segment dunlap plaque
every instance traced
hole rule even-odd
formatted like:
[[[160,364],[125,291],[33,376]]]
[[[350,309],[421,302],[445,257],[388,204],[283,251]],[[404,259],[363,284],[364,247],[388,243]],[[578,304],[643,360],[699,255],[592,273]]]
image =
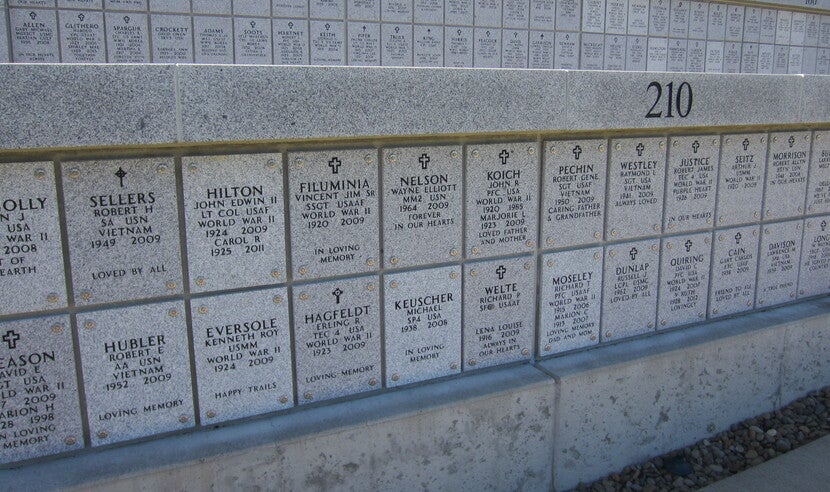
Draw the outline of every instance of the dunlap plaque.
[[[756,306],[766,307],[794,300],[797,296],[797,286],[799,271],[800,254],[802,242],[802,220],[797,220],[786,222],[763,225],[758,269],[758,283],[756,291]]]
[[[712,258],[711,286],[709,292],[709,311],[711,317],[725,316],[751,310],[754,304],[756,280],[759,238],[759,227],[754,225],[744,227],[722,230],[715,232],[715,237]]]
[[[806,219],[802,245],[798,287],[799,291],[799,297],[807,297],[830,293],[830,216],[821,216]]]
[[[666,163],[665,138],[653,137],[651,138],[633,138],[612,140],[611,160],[608,181],[608,203],[606,227],[606,240],[618,240],[660,234],[663,212],[663,199]]]
[[[654,330],[657,307],[659,263],[659,239],[610,245],[605,247],[604,283],[602,301],[602,318],[601,339],[605,341],[620,339],[649,332]]]
[[[728,226],[760,221],[764,179],[766,169],[766,155],[767,139],[766,134],[735,134],[723,136],[720,169],[718,180],[716,222],[718,226]]]
[[[807,182],[811,136],[810,132],[786,132],[782,133],[771,133],[767,164],[766,183],[764,197],[764,219],[793,217],[803,213],[804,202],[807,186]]]
[[[662,242],[659,303],[658,310],[659,330],[705,320],[708,297],[709,277],[711,254],[711,232],[666,238]]]
[[[710,228],[713,224],[716,193],[715,184],[718,169],[720,138],[713,135],[701,135],[684,137],[671,137],[670,141],[667,185],[664,218],[664,229],[668,232],[679,232]]]

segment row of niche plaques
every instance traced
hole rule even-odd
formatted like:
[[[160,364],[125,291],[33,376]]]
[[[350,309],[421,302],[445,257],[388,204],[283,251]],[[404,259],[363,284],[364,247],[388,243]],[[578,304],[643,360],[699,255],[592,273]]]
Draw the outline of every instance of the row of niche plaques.
[[[90,444],[100,446],[188,428],[196,424],[189,355],[193,352],[200,423],[206,425],[287,409],[294,406],[453,375],[465,371],[529,359],[535,347],[540,357],[600,343],[742,312],[830,292],[830,215],[545,253],[540,256],[539,322],[537,331],[536,261],[533,254],[447,266],[294,285],[291,295],[293,324],[290,328],[287,287],[277,287],[191,299],[192,348],[189,341],[184,302],[173,301],[0,323],[0,396],[0,464],[75,450],[84,446],[76,370],[83,382]],[[80,364],[76,364],[72,338],[73,325],[78,335]]]
[[[182,252],[185,246],[191,293],[202,293],[353,274],[458,261],[572,247],[760,222],[830,212],[830,131],[767,134],[629,138],[606,140],[546,141],[542,183],[540,194],[538,145],[533,142],[459,146],[383,148],[383,182],[380,188],[376,149],[289,153],[287,157],[287,190],[283,190],[283,155],[275,153],[182,158],[182,197],[178,197],[174,159],[155,158],[61,162],[62,204],[58,203],[53,164],[46,162],[0,164],[0,221],[4,229],[0,241],[0,315],[59,309],[68,305],[59,209],[65,214],[73,303],[80,306],[183,294]],[[179,210],[183,209],[186,242],[180,243]],[[286,242],[291,245],[292,272],[286,272]],[[541,220],[541,245],[537,239],[537,221]],[[383,218],[378,206],[383,193]],[[380,228],[385,242],[380,250]],[[461,220],[466,209],[466,230]]]

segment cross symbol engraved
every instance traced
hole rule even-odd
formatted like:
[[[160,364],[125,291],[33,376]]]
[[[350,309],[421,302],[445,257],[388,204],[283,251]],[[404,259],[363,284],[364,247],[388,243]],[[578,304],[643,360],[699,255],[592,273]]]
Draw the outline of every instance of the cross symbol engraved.
[[[737,232],[735,236],[736,245],[739,245],[742,238],[742,236],[740,232]]]
[[[119,178],[120,186],[122,188],[124,187],[123,180],[124,178],[127,174],[128,173],[122,169],[124,168],[119,167],[119,168],[114,174],[115,176]]]
[[[293,22],[289,22],[288,25],[289,29],[293,29],[293,24],[294,26]]]
[[[642,156],[642,154],[645,148],[642,142],[639,142],[635,149],[637,152],[638,156]]]
[[[696,153],[698,152],[700,145],[699,141],[697,140],[695,140],[692,145],[693,152]]]
[[[124,18],[123,19],[126,24],[129,24],[131,19],[130,18],[129,16],[124,16]]]
[[[824,232],[827,226],[827,221],[825,220],[823,220],[820,225],[822,233],[823,232]]]
[[[78,15],[79,22],[80,20],[82,23],[85,18],[85,15],[82,13]]]
[[[687,240],[684,245],[687,253],[690,252],[691,248],[692,248],[693,244],[691,240]]]
[[[343,292],[338,286],[332,293],[332,295],[334,295],[336,299],[336,303],[339,304],[340,302],[340,298],[343,293]]]
[[[7,345],[9,349],[16,349],[16,342],[20,339],[20,335],[13,330],[8,330],[2,339]]]
[[[255,21],[251,21],[250,24],[252,29],[256,27],[256,23]]]
[[[498,156],[501,160],[501,165],[506,165],[510,154],[506,149],[502,149],[499,155]]]
[[[579,160],[582,150],[580,146],[578,145],[577,145],[573,148],[572,152],[574,156],[575,160]]]
[[[745,151],[747,150],[750,143],[751,142],[747,139],[749,138],[745,138],[742,143],[743,149]]]
[[[636,247],[632,247],[629,253],[630,256],[632,261],[634,261],[635,260],[638,253],[638,251]]]
[[[427,170],[427,166],[430,161],[430,158],[428,154],[424,153],[419,159],[419,164],[420,162],[422,170]]]
[[[324,26],[325,30],[328,31],[329,31],[331,26],[329,25],[331,24],[327,23]]]
[[[329,161],[328,165],[331,169],[332,170],[332,174],[337,174],[339,173],[339,169],[342,164],[338,157],[334,157]]]
[[[795,137],[791,135],[788,140],[789,146],[791,148],[792,148],[795,142]]]
[[[33,11],[32,10],[29,14],[29,15],[32,20],[35,20],[37,16],[37,14]]]
[[[503,280],[506,272],[506,267],[505,269],[504,265],[499,265],[499,266],[496,270],[499,280]]]

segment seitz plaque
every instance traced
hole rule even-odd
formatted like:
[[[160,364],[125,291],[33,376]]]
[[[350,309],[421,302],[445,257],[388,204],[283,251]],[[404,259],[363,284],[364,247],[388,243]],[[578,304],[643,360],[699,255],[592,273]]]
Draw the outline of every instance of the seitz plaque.
[[[542,237],[544,248],[560,248],[600,242],[602,238],[604,216],[607,161],[606,139],[595,139],[593,140],[553,141],[545,142],[545,156],[543,188]]]
[[[461,266],[449,266],[440,268],[405,272],[386,275],[384,279],[385,325],[384,345],[386,376],[386,387],[392,387],[445,376],[461,372],[461,339],[462,335],[461,312],[462,307],[461,288]]]
[[[275,288],[193,299],[191,305],[195,365],[201,420],[202,424],[210,424],[290,408],[294,405],[291,347],[288,314],[288,299],[286,288]]]
[[[705,320],[706,313],[711,253],[711,232],[667,238],[662,241],[659,303],[658,308],[659,330]]]
[[[761,307],[766,307],[794,300],[797,295],[797,287],[801,246],[803,220],[795,220],[786,222],[762,225],[761,245],[759,254],[758,275],[756,294],[756,306]]]
[[[809,178],[807,196],[807,213],[826,213],[830,212],[830,131],[818,131],[814,133],[811,163],[809,167]]]
[[[183,186],[190,283],[191,291],[202,292],[260,285],[286,281],[283,201],[282,162],[280,154],[248,154],[243,155],[183,157]]]
[[[467,263],[464,267],[464,370],[482,368],[531,358],[533,350],[535,323],[535,282],[536,278],[534,257],[519,257],[482,262]]]
[[[767,164],[766,183],[764,197],[764,219],[776,219],[792,217],[802,214],[806,192],[811,138],[810,132],[771,133]]]
[[[722,148],[717,193],[716,222],[717,226],[728,226],[760,221],[763,195],[763,186],[766,167],[766,155],[767,139],[765,134],[738,134],[736,135],[725,135],[722,140]]]
[[[182,281],[177,204],[173,161],[169,157],[113,160],[63,162],[62,168],[68,239],[75,303],[83,305],[113,301],[128,300],[177,294],[182,291]]]
[[[659,258],[659,239],[605,246],[604,283],[602,301],[602,341],[615,340],[648,332],[654,330],[657,305]]]
[[[0,464],[8,463],[80,449],[84,444],[79,402],[71,329],[68,316],[49,317],[0,323]]]
[[[194,413],[187,329],[183,301],[160,303],[77,314],[79,348],[81,357],[87,409],[92,445],[99,446],[194,426]]]
[[[376,275],[297,286],[293,288],[293,304],[297,392],[299,404],[310,403],[381,388],[381,342],[378,279]]]
[[[387,149],[383,153],[384,221],[383,225],[385,265],[393,268],[451,261],[461,258],[462,246],[462,148],[458,146],[439,147],[406,147]]]
[[[611,140],[612,145],[608,185],[608,203],[605,239],[610,241],[660,234],[663,214],[664,180],[666,165],[665,138],[635,138]]]
[[[709,311],[711,317],[723,316],[751,310],[754,304],[759,238],[759,230],[757,225],[728,229],[715,232],[715,236],[712,259],[711,285],[709,291]]]
[[[702,136],[672,137],[670,143],[664,214],[664,229],[668,232],[682,232],[710,228],[713,224],[716,193],[715,187],[720,147],[720,138],[713,135],[700,135]]]
[[[830,293],[830,216],[821,216],[806,219],[802,245],[798,287],[799,291],[799,297],[807,297]]]
[[[376,270],[379,262],[378,251],[379,220],[378,215],[378,184],[377,151],[372,149],[296,153],[289,155],[289,200],[291,228],[292,262],[295,277],[301,279],[355,273]]]
[[[538,206],[538,171],[537,144],[533,142],[481,145],[469,145],[467,153],[467,215],[466,232],[468,256],[476,258],[531,251],[536,245]]]
[[[603,265],[603,251],[601,247],[544,254],[542,260],[539,336],[538,346],[540,356],[544,356],[599,344]]]
[[[54,167],[52,162],[0,163],[0,315],[52,309],[67,306],[67,300],[57,200]]]

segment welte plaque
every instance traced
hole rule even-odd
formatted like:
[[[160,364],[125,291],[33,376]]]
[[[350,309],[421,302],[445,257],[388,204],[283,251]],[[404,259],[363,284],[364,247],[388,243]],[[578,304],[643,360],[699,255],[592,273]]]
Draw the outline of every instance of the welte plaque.
[[[816,131],[813,136],[813,144],[811,162],[809,169],[809,178],[807,196],[807,213],[826,213],[830,212],[830,131]]]
[[[701,135],[684,137],[671,137],[670,142],[664,217],[664,227],[667,232],[680,232],[710,228],[713,224],[716,194],[715,186],[718,169],[718,162],[720,147],[720,138],[714,135]]]
[[[657,306],[659,258],[659,239],[605,246],[604,283],[602,301],[602,317],[601,340],[615,340],[648,332],[654,330]]]
[[[771,133],[767,163],[767,172],[764,199],[764,218],[786,218],[802,214],[807,186],[807,182],[811,136],[810,132],[784,132],[780,133]]]
[[[830,216],[820,216],[806,219],[801,252],[801,261],[799,273],[799,297],[807,297],[824,294],[830,292]]]
[[[712,256],[712,263],[711,284],[709,294],[709,308],[710,316],[714,317],[725,316],[753,309],[755,294],[759,238],[759,228],[755,225],[718,231],[714,233],[715,238]]]
[[[766,154],[767,140],[765,134],[735,134],[722,137],[722,149],[719,176],[718,180],[716,222],[718,226],[727,226],[760,221],[764,179],[766,168]]]
[[[756,291],[756,305],[766,307],[794,300],[797,296],[797,287],[802,236],[803,220],[795,220],[786,222],[762,225],[762,231],[758,270],[758,283]]]
[[[660,234],[663,212],[663,197],[666,160],[665,139],[658,137],[653,138],[639,138],[619,139],[611,141],[612,148],[608,181],[608,203],[606,227],[606,239],[611,241],[643,236]]]
[[[705,320],[708,297],[709,276],[711,255],[711,232],[666,238],[662,242],[659,303],[658,310],[659,330]]]

